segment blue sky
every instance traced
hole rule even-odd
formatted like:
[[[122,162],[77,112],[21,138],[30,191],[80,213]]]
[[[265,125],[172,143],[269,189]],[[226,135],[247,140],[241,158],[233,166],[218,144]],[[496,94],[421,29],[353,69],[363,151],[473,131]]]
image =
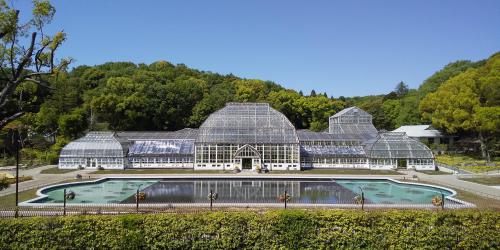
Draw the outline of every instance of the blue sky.
[[[58,12],[48,31],[64,29],[69,38],[60,51],[60,56],[76,58],[74,65],[93,65],[111,61],[126,61],[149,63],[159,60],[165,60],[175,63],[183,63],[193,68],[225,74],[232,73],[238,76],[274,81],[286,87],[310,93],[311,89],[335,96],[352,96],[387,93],[400,81],[404,81],[413,88],[417,87],[429,76],[450,62],[463,59],[472,60],[483,59],[500,50],[500,1],[421,0],[407,1],[240,1],[231,0],[191,1],[125,1],[87,0],[83,1],[51,0]],[[14,1],[15,6],[25,13],[29,11],[30,1]]]

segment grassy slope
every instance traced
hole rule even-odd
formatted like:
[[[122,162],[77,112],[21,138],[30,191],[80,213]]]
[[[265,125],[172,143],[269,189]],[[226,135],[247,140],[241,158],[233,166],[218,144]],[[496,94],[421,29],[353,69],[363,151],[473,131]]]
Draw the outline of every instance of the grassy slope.
[[[473,182],[485,185],[490,185],[494,186],[496,185],[500,185],[500,177],[485,177],[481,178],[477,177],[479,178],[461,178],[461,180],[466,181]],[[500,194],[500,189],[499,192]]]
[[[52,168],[45,169],[40,172],[42,174],[63,174],[75,171],[78,169],[59,169],[58,167],[54,167]]]
[[[482,159],[476,159],[472,157],[464,155],[437,155],[436,160],[437,162],[451,166],[457,167],[464,170],[472,172],[479,173],[494,170],[500,170],[500,161],[496,160],[491,161],[496,165],[494,166],[486,166],[486,161]]]
[[[417,172],[426,174],[431,175],[449,175],[453,173],[450,173],[441,171],[427,170],[425,171],[415,171]]]

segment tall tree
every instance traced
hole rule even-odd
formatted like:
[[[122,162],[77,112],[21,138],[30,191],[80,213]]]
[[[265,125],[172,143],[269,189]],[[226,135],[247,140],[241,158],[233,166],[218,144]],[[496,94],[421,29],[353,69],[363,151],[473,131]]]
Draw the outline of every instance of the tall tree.
[[[405,95],[409,92],[409,88],[407,84],[405,84],[402,80],[401,82],[397,84],[395,88],[395,92],[399,97],[403,97]]]
[[[434,92],[447,80],[459,74],[464,72],[470,68],[476,68],[483,65],[484,61],[475,62],[467,61],[458,61],[451,63],[447,64],[444,68],[438,71],[424,81],[420,86],[418,90],[422,99],[428,94]]]
[[[500,131],[500,52],[490,57],[484,65],[478,68],[472,68],[448,80],[438,88],[436,92],[430,94],[420,102],[420,109],[424,119],[430,120],[436,127],[445,129],[448,133],[467,132],[471,132],[476,134],[481,144],[481,150],[483,157],[489,160],[488,142],[493,139],[498,138]]]
[[[69,60],[62,60],[58,63],[56,62],[55,53],[65,39],[65,33],[59,32],[52,36],[48,35],[43,32],[43,28],[50,23],[55,13],[55,9],[48,0],[33,0],[34,5],[31,18],[26,22],[21,22],[20,11],[10,7],[4,0],[0,0],[0,86],[1,90],[0,95],[0,128],[4,127],[9,122],[21,116],[28,111],[36,110],[39,102],[34,105],[23,105],[24,100],[20,98],[14,98],[17,88],[24,83],[29,82],[36,84],[37,86],[48,87],[48,78],[64,68],[69,64]],[[35,95],[41,95],[41,93],[35,92]]]

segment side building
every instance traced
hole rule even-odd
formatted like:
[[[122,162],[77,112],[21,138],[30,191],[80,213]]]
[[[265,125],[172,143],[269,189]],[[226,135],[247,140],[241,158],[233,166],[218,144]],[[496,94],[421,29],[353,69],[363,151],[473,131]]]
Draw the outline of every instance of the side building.
[[[296,170],[312,168],[396,169],[401,168],[413,168],[419,170],[434,170],[434,157],[430,149],[420,142],[409,137],[405,133],[385,132],[378,132],[373,125],[371,115],[356,107],[347,108],[329,118],[329,132],[314,132],[307,130],[297,130],[285,116],[265,103],[227,103],[225,107],[211,114],[198,129],[188,128],[172,132],[90,132],[85,136],[70,143],[61,150],[59,168],[102,168],[106,169],[127,168],[184,168],[212,170],[230,170],[234,169],[247,170],[265,169],[270,170]]]

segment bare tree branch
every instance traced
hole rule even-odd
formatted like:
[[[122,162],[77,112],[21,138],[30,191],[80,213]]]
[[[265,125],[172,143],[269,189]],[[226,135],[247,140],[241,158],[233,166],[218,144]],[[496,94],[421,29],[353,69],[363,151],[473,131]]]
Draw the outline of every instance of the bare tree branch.
[[[3,127],[10,122],[22,116],[24,113],[25,112],[21,111],[19,112],[18,112],[10,116],[5,118],[0,121],[0,127]]]
[[[52,87],[47,85],[47,82],[39,80],[38,80],[31,78],[26,78],[23,80],[35,83],[43,87],[54,90],[55,88]]]
[[[19,24],[19,10],[15,10],[14,16],[10,16],[9,22],[4,30],[0,30],[0,39],[5,38],[10,38],[2,40],[3,48],[1,52],[0,69],[0,128],[4,127],[7,123],[23,115],[26,110],[20,111],[23,104],[22,100],[16,101],[14,95],[16,88],[24,82],[32,82],[44,88],[53,89],[50,84],[44,76],[49,76],[67,67],[71,60],[67,61],[63,60],[57,65],[55,65],[55,52],[64,40],[64,33],[59,33],[53,38],[47,37],[43,34],[42,23],[34,28],[26,48],[23,45],[25,32],[33,28],[32,24],[33,19],[23,24]],[[36,106],[33,106],[32,112],[37,110]],[[47,17],[51,18],[50,13]]]
[[[33,32],[31,38],[30,46],[29,48],[22,58],[16,70],[16,76],[19,77],[24,69],[26,65],[31,59],[33,55],[37,33],[35,32]]]

